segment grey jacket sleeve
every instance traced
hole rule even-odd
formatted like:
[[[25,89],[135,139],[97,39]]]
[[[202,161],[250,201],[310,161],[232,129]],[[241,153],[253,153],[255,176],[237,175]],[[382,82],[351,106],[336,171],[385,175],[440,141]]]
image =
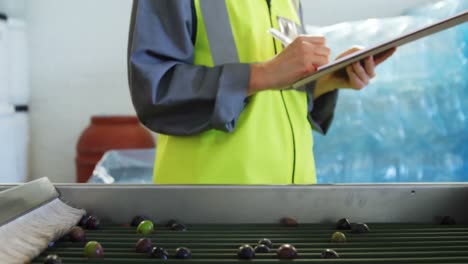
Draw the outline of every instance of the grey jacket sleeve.
[[[189,0],[169,0],[165,1],[141,0],[134,0],[130,28],[128,54],[129,83],[132,100],[138,116],[141,122],[150,129],[158,133],[183,136],[196,134],[213,128],[224,131],[232,131],[240,114],[245,107],[250,76],[250,65],[237,63],[211,67],[197,66],[193,65],[194,53],[193,1]]]
[[[308,94],[309,108],[309,115],[308,117],[313,129],[322,134],[326,134],[330,127],[333,120],[334,114],[335,109],[338,98],[338,90],[333,91],[322,95],[314,100],[313,99],[313,93],[315,89],[316,81],[307,85],[305,90]],[[301,23],[303,26],[303,32],[306,33],[305,26],[303,20],[302,11],[302,7],[300,4],[300,11]]]

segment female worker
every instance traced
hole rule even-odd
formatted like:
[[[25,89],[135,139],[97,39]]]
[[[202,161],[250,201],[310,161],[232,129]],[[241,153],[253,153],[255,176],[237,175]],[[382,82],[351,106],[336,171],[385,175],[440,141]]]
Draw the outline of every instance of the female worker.
[[[154,174],[154,183],[161,184],[314,184],[316,180],[311,128],[325,134],[332,121],[339,88],[363,89],[374,76],[374,67],[392,55],[394,50],[352,65],[342,72],[337,72],[323,77],[299,91],[287,88],[294,82],[316,71],[317,67],[328,63],[330,51],[326,46],[325,38],[302,35],[303,29],[299,3],[294,0],[135,0],[131,20],[128,57],[130,90],[134,106],[140,120],[145,126],[159,134]],[[266,32],[274,27],[295,40],[286,48]],[[346,54],[357,51],[351,48]]]

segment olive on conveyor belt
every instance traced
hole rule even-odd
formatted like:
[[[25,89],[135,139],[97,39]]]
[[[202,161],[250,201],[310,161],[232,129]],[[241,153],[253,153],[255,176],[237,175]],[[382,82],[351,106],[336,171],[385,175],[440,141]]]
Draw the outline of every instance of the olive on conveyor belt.
[[[191,253],[190,249],[189,249],[185,247],[180,247],[178,248],[177,248],[174,255],[176,259],[188,259],[192,257],[192,253]]]
[[[450,216],[444,216],[441,221],[440,224],[443,225],[456,225],[456,223],[455,219]]]
[[[151,251],[153,247],[152,244],[151,240],[147,238],[140,238],[136,244],[135,248],[136,252],[141,253],[147,253]]]
[[[352,225],[351,233],[358,234],[368,233],[370,232],[370,228],[366,225],[368,224],[361,223],[357,223]]]
[[[90,258],[100,258],[104,257],[104,253],[103,248],[100,243],[99,243],[96,241],[90,241],[85,245],[84,252],[85,257]]]
[[[262,238],[264,239],[259,240],[257,244],[260,245],[264,245],[271,249],[273,247],[273,243],[271,242],[272,241],[266,238]]]
[[[239,247],[237,253],[238,258],[243,259],[253,259],[255,256],[255,251],[250,245],[246,244]]]
[[[89,216],[86,214],[85,215],[84,214],[78,223],[78,226],[84,227],[86,226],[86,222]]]
[[[171,228],[172,230],[177,231],[186,231],[187,229],[187,228],[184,224],[176,223],[172,225]]]
[[[150,234],[152,233],[154,229],[154,225],[152,221],[148,220],[144,220],[139,224],[137,228],[137,232],[138,234],[142,234],[147,235],[145,234]]]
[[[341,232],[336,232],[334,233],[333,234],[331,240],[332,243],[346,243],[347,240],[345,234],[344,234]]]
[[[339,254],[335,251],[331,249],[328,249],[324,250],[321,254],[321,258],[329,259],[338,258],[339,258]]]
[[[90,215],[86,220],[85,227],[85,228],[91,230],[95,230],[100,228],[100,221],[98,217]]]
[[[86,241],[86,237],[85,232],[81,227],[77,226],[75,226],[70,230],[68,234],[70,241],[75,242],[84,242]]]
[[[270,252],[270,248],[263,244],[261,244],[257,245],[254,249],[255,253],[268,253]]]
[[[171,228],[173,225],[178,223],[176,220],[172,219],[170,220],[166,223],[166,227]]]
[[[336,224],[336,229],[339,230],[349,230],[351,229],[351,225],[349,220],[345,218],[343,218],[339,220]]]
[[[298,223],[296,219],[289,217],[284,217],[286,218],[282,218],[280,222],[282,226],[293,227],[299,226],[298,225]]]
[[[280,246],[277,251],[277,255],[279,259],[293,259],[297,258],[298,254],[298,253],[295,247],[289,244],[285,244],[281,246]]]
[[[160,247],[153,247],[151,251],[150,257],[153,258],[161,259],[163,260],[167,260],[169,256],[169,254],[164,248]]]
[[[45,264],[62,264],[61,258],[58,256],[54,254],[50,255],[49,255],[45,258],[44,263]]]

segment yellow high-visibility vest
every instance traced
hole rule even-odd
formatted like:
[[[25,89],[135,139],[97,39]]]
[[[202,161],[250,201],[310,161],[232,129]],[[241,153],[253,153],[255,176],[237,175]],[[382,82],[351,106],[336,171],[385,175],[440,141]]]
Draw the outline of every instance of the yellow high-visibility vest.
[[[233,132],[229,133],[215,130],[208,131],[192,136],[179,136],[159,135],[154,174],[154,183],[159,184],[311,184],[316,183],[315,167],[312,149],[313,142],[311,125],[308,120],[308,98],[305,92],[290,90],[266,90],[258,93],[251,97],[241,115]],[[282,44],[278,41],[274,41],[267,31],[271,26],[279,30],[278,17],[286,18],[300,25],[300,20],[295,2],[291,0],[271,0],[271,11],[265,0],[221,0],[213,1],[195,0],[197,23],[194,64],[198,65],[211,66],[232,62],[222,58],[228,54],[228,45],[235,47],[239,63],[253,63],[269,60],[282,50]],[[231,35],[227,38],[211,33],[213,22],[218,32]],[[207,4],[221,3],[225,10],[215,11],[217,7],[203,6]],[[212,13],[222,11],[227,13],[226,22],[221,21],[224,16]],[[218,15],[219,21],[206,21],[212,19]],[[229,38],[234,43],[227,43]]]

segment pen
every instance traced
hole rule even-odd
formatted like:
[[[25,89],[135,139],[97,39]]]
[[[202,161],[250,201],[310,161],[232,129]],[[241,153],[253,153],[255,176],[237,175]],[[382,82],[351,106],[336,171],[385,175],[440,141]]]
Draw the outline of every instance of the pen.
[[[284,46],[287,46],[293,41],[290,39],[285,35],[279,31],[273,28],[270,28],[268,31],[273,37],[281,42]]]

